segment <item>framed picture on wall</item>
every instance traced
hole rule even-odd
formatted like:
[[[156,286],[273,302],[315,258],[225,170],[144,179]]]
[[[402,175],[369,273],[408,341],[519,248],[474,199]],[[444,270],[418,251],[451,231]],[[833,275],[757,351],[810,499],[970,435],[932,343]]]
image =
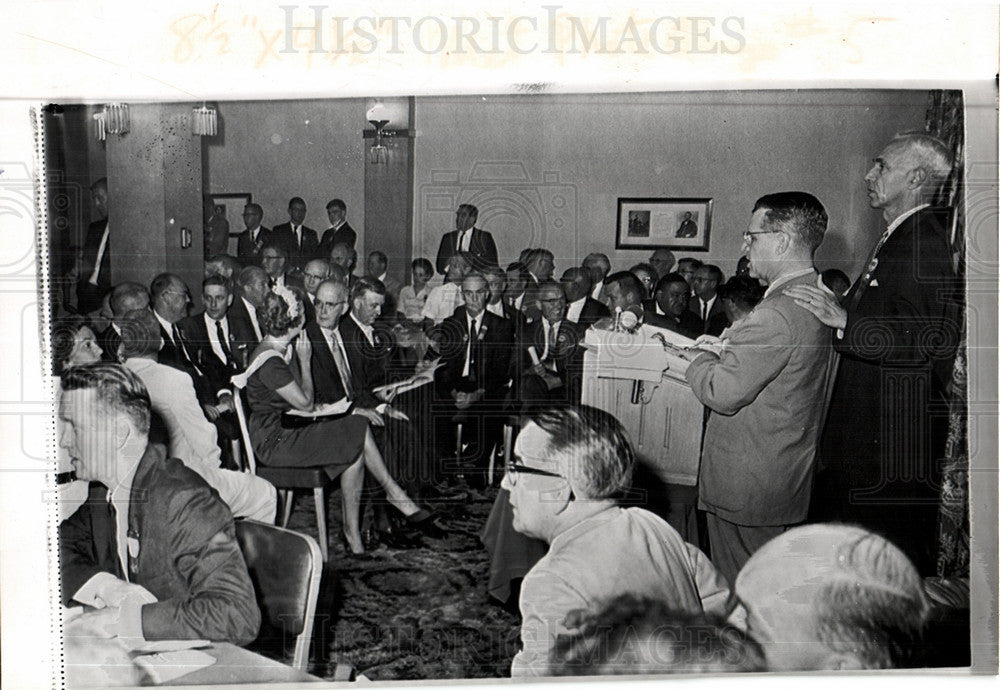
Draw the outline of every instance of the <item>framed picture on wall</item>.
[[[647,249],[666,248],[690,251],[708,251],[711,224],[712,198],[618,198],[616,249]]]
[[[226,253],[237,257],[237,238],[244,228],[242,216],[244,206],[252,201],[252,195],[248,193],[212,193],[205,196],[204,206],[205,228],[205,258],[221,253]]]

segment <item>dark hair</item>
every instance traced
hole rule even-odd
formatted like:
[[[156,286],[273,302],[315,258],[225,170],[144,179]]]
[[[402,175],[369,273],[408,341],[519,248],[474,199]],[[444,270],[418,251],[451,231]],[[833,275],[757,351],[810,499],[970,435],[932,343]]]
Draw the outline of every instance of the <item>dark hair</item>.
[[[816,197],[805,192],[794,191],[769,194],[757,199],[752,211],[765,210],[764,218],[768,226],[777,225],[786,232],[800,245],[813,252],[821,245],[828,223],[828,216],[823,206]]]
[[[387,292],[385,285],[375,277],[369,276],[363,276],[357,280],[351,290],[351,300],[362,297],[368,292],[373,292],[377,294],[385,296]]]
[[[267,280],[267,274],[260,266],[247,266],[241,270],[237,278],[237,282],[240,287],[245,287],[258,280]]]
[[[56,375],[60,375],[67,367],[67,361],[72,354],[75,344],[76,337],[83,327],[91,327],[86,318],[81,315],[71,314],[54,321],[52,327],[52,356],[53,370]]]
[[[572,633],[558,636],[550,653],[550,671],[556,676],[608,675],[716,672],[749,672],[766,670],[762,648],[743,632],[715,617],[700,613],[690,613],[673,609],[664,601],[629,593],[620,595],[589,609]]]
[[[414,271],[418,268],[423,268],[425,272],[429,276],[433,276],[434,272],[434,267],[428,259],[421,257],[414,259],[411,263],[411,270]]]
[[[218,274],[214,274],[204,279],[202,285],[202,290],[210,286],[216,286],[225,288],[228,294],[232,294],[232,282],[224,276]]]
[[[259,204],[251,202],[244,205],[244,210],[250,210],[255,212],[262,217],[264,215],[262,206]]]
[[[95,390],[99,401],[106,404],[110,410],[104,412],[123,413],[127,415],[136,429],[143,434],[148,434],[150,419],[150,400],[148,392],[142,381],[132,372],[120,365],[103,362],[69,368],[62,374],[61,383],[63,392],[78,390]]]
[[[642,262],[631,267],[628,271],[634,274],[638,271],[644,271],[652,277],[652,281],[654,285],[658,281],[659,277],[657,270],[650,263]]]
[[[635,455],[625,430],[615,417],[605,411],[585,405],[574,407],[546,407],[530,415],[530,420],[550,435],[549,448],[550,454],[562,454],[569,466],[566,468],[567,478],[577,496],[584,499],[606,499],[621,496],[629,487],[635,462]]]
[[[616,283],[622,291],[627,294],[632,293],[637,300],[641,301],[646,294],[646,290],[639,279],[632,273],[628,271],[619,271],[607,276],[604,280],[605,287]]]
[[[543,248],[536,248],[529,250],[528,254],[524,257],[524,264],[527,266],[541,258],[548,258],[549,260],[554,262],[554,255],[550,250]]]
[[[748,311],[758,304],[764,296],[765,288],[757,279],[740,275],[732,277],[716,290],[720,300],[730,300],[743,311]]]
[[[347,208],[346,204],[342,199],[336,198],[329,201],[326,206],[327,211],[337,208],[346,212]]]
[[[263,335],[270,335],[278,337],[284,336],[291,329],[301,324],[303,320],[303,311],[301,303],[301,298],[297,290],[291,289],[299,300],[299,313],[293,319],[288,313],[290,305],[279,295],[272,292],[267,293],[261,305],[256,308],[257,318]]]
[[[305,201],[301,197],[295,196],[290,199],[288,205],[289,210],[294,204],[299,203],[305,206]]]
[[[697,270],[699,268],[704,265],[702,261],[696,258],[692,257],[683,257],[677,260],[678,272],[682,264],[686,264],[691,266],[693,270]]]
[[[704,264],[695,270],[703,270],[709,272],[718,285],[724,282],[725,278],[724,273],[719,266],[708,264]]]
[[[148,309],[136,309],[126,313],[120,320],[121,336],[121,357],[124,362],[131,358],[148,356],[157,353],[161,346],[161,338],[160,325],[154,314]]]
[[[517,261],[509,264],[505,270],[506,273],[515,272],[518,274],[518,280],[527,281],[529,277],[529,273],[526,266],[521,262]]]
[[[467,209],[472,216],[474,222],[478,219],[479,211],[476,206],[471,204],[466,203],[464,204],[460,204],[458,208],[459,210],[463,209]]]
[[[682,283],[687,285],[687,282],[682,274],[675,272],[671,272],[666,274],[657,281],[654,290],[654,295],[666,288],[667,285],[675,283]]]

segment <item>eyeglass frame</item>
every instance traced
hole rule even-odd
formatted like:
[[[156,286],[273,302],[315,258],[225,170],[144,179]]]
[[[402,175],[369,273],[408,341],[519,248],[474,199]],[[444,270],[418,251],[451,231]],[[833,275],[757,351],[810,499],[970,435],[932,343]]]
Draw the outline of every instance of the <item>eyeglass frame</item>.
[[[756,232],[745,231],[742,236],[744,242],[747,246],[751,246],[754,240],[754,236],[759,235],[781,233],[785,231],[778,229],[771,229],[773,230],[755,231]]]
[[[505,465],[505,471],[507,479],[511,486],[516,485],[517,481],[515,475],[520,474],[530,474],[538,476],[546,476],[548,477],[568,479],[563,475],[539,468],[533,467],[516,462],[512,460]]]

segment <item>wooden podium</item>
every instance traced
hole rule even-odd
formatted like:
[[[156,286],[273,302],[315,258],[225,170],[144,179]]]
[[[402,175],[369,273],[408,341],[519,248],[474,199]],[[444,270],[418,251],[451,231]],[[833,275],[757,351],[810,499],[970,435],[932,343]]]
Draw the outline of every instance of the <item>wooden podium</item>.
[[[690,339],[670,331],[643,325],[636,334],[618,333],[590,328],[586,333],[581,402],[609,412],[619,420],[628,432],[642,470],[654,476],[660,482],[635,482],[634,486],[643,496],[641,504],[661,514],[689,542],[699,544],[699,532],[695,515],[696,491],[705,410],[684,378],[688,362],[675,354],[679,347],[692,343]],[[653,489],[649,484],[663,483],[661,488]],[[657,504],[664,501],[666,505],[658,509]]]

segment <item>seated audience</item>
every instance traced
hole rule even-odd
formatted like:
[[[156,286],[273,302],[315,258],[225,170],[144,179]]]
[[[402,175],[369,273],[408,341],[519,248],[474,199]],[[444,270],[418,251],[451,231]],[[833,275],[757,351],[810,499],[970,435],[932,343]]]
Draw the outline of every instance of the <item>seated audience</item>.
[[[691,284],[694,295],[690,298],[687,309],[694,314],[701,324],[700,333],[716,336],[720,335],[728,324],[724,309],[717,295],[718,286],[722,284],[725,279],[719,266],[704,264],[696,269]]]
[[[98,609],[81,615],[76,624],[100,637],[117,636],[130,641],[200,639],[246,644],[256,637],[261,620],[253,589],[235,534],[232,513],[207,483],[178,459],[165,457],[161,446],[149,444],[150,398],[139,378],[119,365],[102,363],[72,368],[63,374],[59,417],[65,428],[60,442],[72,458],[79,479],[92,481],[87,503],[59,527],[62,604],[80,603]],[[115,515],[128,518],[116,521]]]
[[[291,269],[287,244],[273,239],[261,251],[261,265],[267,276],[268,286],[272,289],[279,287],[294,287],[302,290],[303,284],[300,276],[290,273]]]
[[[524,578],[520,596],[522,649],[514,658],[511,671],[513,677],[552,675],[548,658],[558,636],[574,631],[569,612],[592,607],[615,596],[628,593],[655,598],[677,612],[728,616],[734,604],[727,584],[700,550],[685,542],[669,524],[652,513],[639,508],[620,508],[615,501],[629,488],[636,457],[623,428],[613,416],[597,408],[565,406],[545,409],[533,415],[516,438],[513,464],[509,466],[502,485],[509,490],[515,530],[550,543],[549,551]]]
[[[110,304],[114,318],[109,326],[99,337],[99,343],[103,351],[102,360],[112,362],[121,363],[119,350],[121,342],[121,327],[118,321],[124,314],[135,309],[142,309],[149,308],[150,302],[149,293],[145,287],[135,282],[124,282],[115,286],[111,292]]]
[[[303,303],[306,323],[313,321],[315,317],[315,303],[316,295],[319,285],[330,277],[331,267],[330,262],[324,258],[318,258],[308,262],[303,269],[302,276],[304,295]]]
[[[676,261],[674,255],[669,249],[663,248],[658,248],[653,252],[648,261],[655,271],[657,276],[661,277],[672,271]]]
[[[348,287],[353,287],[358,277],[354,273],[357,261],[357,252],[352,245],[347,244],[343,242],[335,242],[330,249],[329,257],[331,264],[339,266],[344,272]]]
[[[383,317],[393,321],[396,313],[398,297],[402,285],[396,278],[388,276],[388,258],[384,252],[376,250],[370,253],[366,261],[366,275],[381,281],[386,288],[386,302],[383,309]]]
[[[911,667],[925,627],[929,606],[918,572],[906,555],[891,542],[861,527],[837,524],[817,524],[794,528],[767,542],[748,560],[736,578],[734,591],[746,610],[747,631],[762,647],[770,671],[847,670]]]
[[[489,293],[486,310],[502,318],[509,320],[515,329],[519,328],[523,321],[523,316],[520,311],[505,302],[503,298],[506,288],[507,279],[505,270],[497,265],[485,266],[482,273],[487,283]]]
[[[422,312],[423,321],[425,328],[439,324],[454,313],[455,309],[462,304],[461,287],[461,282],[465,274],[471,267],[471,256],[465,252],[458,252],[450,257],[444,283],[430,290]]]
[[[597,321],[610,316],[610,310],[602,303],[594,299],[590,295],[592,283],[590,274],[584,267],[572,267],[562,273],[561,282],[568,305],[566,319],[580,326],[582,330],[586,330]]]
[[[506,267],[506,283],[504,297],[504,301],[518,311],[524,314],[526,305],[526,291],[530,275],[523,263],[517,262],[513,262]]]
[[[168,437],[168,453],[202,476],[219,494],[234,516],[250,518],[273,524],[276,508],[276,491],[270,483],[252,474],[221,469],[221,458],[216,429],[203,414],[190,379],[180,370],[156,362],[161,339],[155,318],[149,310],[137,310],[126,314],[122,340],[123,365],[142,381],[148,393],[152,410],[165,427]]]
[[[265,336],[253,354],[245,375],[246,386],[251,412],[249,427],[254,450],[261,464],[277,467],[320,467],[332,479],[339,477],[342,494],[343,536],[347,550],[354,555],[365,551],[360,531],[360,500],[366,467],[385,490],[389,503],[401,512],[410,523],[418,527],[432,522],[434,516],[417,506],[389,474],[365,418],[355,415],[316,419],[306,424],[290,423],[284,413],[294,409],[310,413],[314,408],[314,390],[312,376],[312,343],[307,337],[297,338],[302,330],[301,302],[290,290],[280,290],[279,294],[269,293],[257,313]],[[294,340],[294,364],[285,363],[283,355]]]
[[[162,273],[155,277],[150,286],[151,304],[161,337],[161,348],[158,354],[158,362],[172,367],[188,375],[194,385],[198,399],[202,405],[214,404],[217,400],[216,391],[212,390],[203,372],[197,366],[184,340],[178,324],[187,317],[192,301],[188,288],[179,276],[169,273]]]
[[[591,253],[583,260],[582,264],[590,273],[593,285],[590,297],[607,305],[608,304],[604,289],[606,276],[610,273],[610,261],[606,255],[599,253]]]
[[[427,285],[434,272],[431,262],[424,258],[417,258],[411,262],[411,284],[402,287],[399,292],[397,309],[407,321],[418,323],[422,321],[422,312],[430,290]]]
[[[837,298],[838,302],[842,305],[847,294],[851,286],[851,282],[848,276],[842,271],[838,269],[832,268],[821,272],[821,278],[825,286],[831,290]]]
[[[525,410],[541,404],[558,401],[571,403],[579,402],[582,383],[583,348],[579,345],[584,335],[580,327],[565,319],[567,307],[565,295],[560,284],[553,281],[545,281],[537,289],[536,307],[541,315],[539,319],[524,328],[519,338],[515,355],[515,378],[518,394],[517,399]]]
[[[346,203],[338,197],[328,202],[326,209],[330,226],[325,231],[320,242],[319,254],[328,257],[334,244],[344,244],[351,248],[355,246],[357,238],[357,234],[346,220]]]
[[[576,632],[558,637],[550,656],[551,671],[554,676],[624,675],[686,673],[727,673],[765,671],[763,654],[759,645],[744,633],[716,618],[697,613],[678,612],[661,600],[625,593],[583,613],[576,622]]]
[[[650,264],[644,263],[640,263],[631,267],[629,271],[639,279],[643,286],[645,291],[644,300],[651,299],[654,288],[659,278],[655,270]]]
[[[677,273],[681,274],[689,285],[692,285],[695,272],[703,265],[703,262],[693,257],[685,257],[678,260],[677,265]]]
[[[691,338],[696,338],[703,333],[701,319],[687,308],[688,302],[689,286],[680,273],[669,273],[659,280],[654,294],[655,312],[645,314],[645,323],[676,332]]]
[[[238,276],[239,295],[235,298],[228,312],[230,319],[240,321],[248,328],[247,332],[252,333],[253,337],[251,341],[236,344],[241,366],[245,367],[253,348],[261,341],[263,336],[257,317],[257,307],[263,304],[264,297],[270,292],[267,275],[259,266],[250,266],[243,269]]]
[[[500,439],[504,401],[511,376],[511,345],[514,339],[512,322],[485,309],[489,291],[486,279],[477,271],[463,277],[462,288],[464,304],[437,328],[442,365],[435,373],[436,398],[447,403],[437,408],[435,419],[437,426],[436,442],[440,457],[455,453],[454,431],[456,422],[463,425],[463,444],[468,445],[468,469],[462,472],[474,488],[485,487],[489,454]]]
[[[724,308],[729,326],[748,315],[753,308],[760,302],[763,297],[765,289],[757,279],[741,275],[735,275],[718,289],[718,296]]]

